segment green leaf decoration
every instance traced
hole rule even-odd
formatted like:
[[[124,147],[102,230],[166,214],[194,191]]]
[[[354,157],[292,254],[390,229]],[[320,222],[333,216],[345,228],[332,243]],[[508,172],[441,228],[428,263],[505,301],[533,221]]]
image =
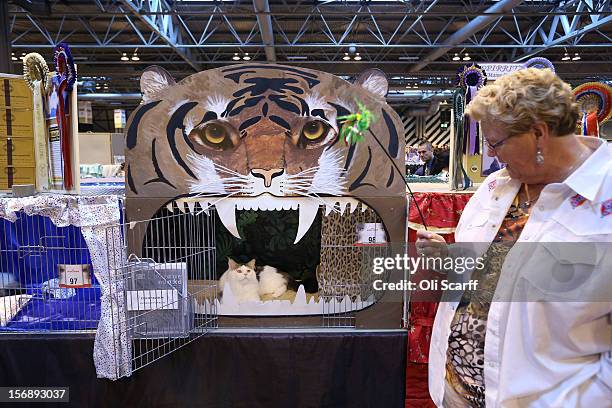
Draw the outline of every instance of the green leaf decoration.
[[[255,211],[243,211],[239,216],[237,220],[237,228],[241,237],[246,237],[245,228],[250,225],[256,223],[258,215]]]
[[[365,133],[369,128],[375,119],[372,113],[361,102],[356,101],[358,108],[358,112],[349,115],[341,116],[337,118],[342,124],[342,127],[340,131],[340,137],[344,140],[346,145],[352,145],[362,141],[365,139]]]

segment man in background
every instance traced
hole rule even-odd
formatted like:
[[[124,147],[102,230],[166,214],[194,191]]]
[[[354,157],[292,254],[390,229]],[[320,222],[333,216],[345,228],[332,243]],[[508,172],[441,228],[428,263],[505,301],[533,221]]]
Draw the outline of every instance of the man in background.
[[[442,172],[443,169],[448,168],[449,164],[449,158],[447,154],[435,155],[433,149],[431,142],[423,140],[419,143],[417,152],[418,152],[420,159],[425,163],[415,170],[414,174],[416,175],[423,176],[436,175]]]

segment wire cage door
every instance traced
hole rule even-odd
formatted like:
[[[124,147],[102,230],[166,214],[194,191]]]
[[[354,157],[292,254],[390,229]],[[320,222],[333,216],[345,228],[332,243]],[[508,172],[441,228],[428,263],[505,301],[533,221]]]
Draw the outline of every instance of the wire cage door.
[[[123,369],[118,373],[118,377],[143,367],[167,355],[217,327],[217,312],[214,300],[218,294],[215,269],[215,221],[210,211],[195,213],[177,213],[163,212],[156,218],[144,221],[130,222],[114,226],[107,230],[107,249],[109,253],[109,276],[110,298],[107,306],[103,303],[103,316],[110,320],[113,342],[117,350],[118,359],[123,359]],[[110,314],[105,316],[105,305]]]

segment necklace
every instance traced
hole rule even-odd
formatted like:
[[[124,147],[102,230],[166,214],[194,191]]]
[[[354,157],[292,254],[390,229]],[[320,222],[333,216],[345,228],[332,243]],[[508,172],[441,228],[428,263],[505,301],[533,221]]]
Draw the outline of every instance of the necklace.
[[[538,192],[537,196],[532,199],[529,192],[529,185],[524,182],[523,186],[526,197],[525,201],[521,203],[520,201],[518,204],[518,208],[523,211],[529,215],[529,210],[533,204],[538,199],[540,194]],[[582,164],[584,160],[591,152],[590,150],[587,150],[580,154],[580,155],[566,173],[564,179],[568,177],[572,174],[574,170]]]
[[[529,192],[529,188],[528,184],[524,184],[524,187],[525,193],[527,197],[526,201],[523,203],[522,203],[524,207],[523,208],[523,209],[527,209],[531,207],[532,201]]]
[[[525,183],[523,185],[526,197],[527,197],[525,201],[521,203],[519,203],[518,207],[522,210],[526,212],[528,212],[534,202],[539,198],[539,193],[532,201],[529,191],[529,185]]]

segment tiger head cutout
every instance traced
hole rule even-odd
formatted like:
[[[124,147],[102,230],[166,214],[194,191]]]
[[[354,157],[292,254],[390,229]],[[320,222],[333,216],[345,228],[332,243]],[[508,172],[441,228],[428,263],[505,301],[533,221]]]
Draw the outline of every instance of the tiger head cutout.
[[[384,99],[389,84],[380,70],[367,70],[353,84],[327,72],[279,65],[243,64],[208,70],[194,74],[177,83],[160,67],[150,67],[141,76],[143,103],[129,117],[126,134],[126,172],[128,219],[136,216],[128,207],[139,199],[154,200],[158,209],[164,206],[185,211],[215,206],[220,219],[228,230],[237,236],[236,211],[246,209],[266,210],[299,209],[299,224],[295,243],[307,232],[321,206],[330,211],[354,211],[358,201],[373,208],[382,219],[391,240],[403,239],[405,216],[404,143],[402,121]],[[358,111],[357,101],[365,105],[375,118],[361,143],[348,144],[338,136],[342,127],[337,118]]]

